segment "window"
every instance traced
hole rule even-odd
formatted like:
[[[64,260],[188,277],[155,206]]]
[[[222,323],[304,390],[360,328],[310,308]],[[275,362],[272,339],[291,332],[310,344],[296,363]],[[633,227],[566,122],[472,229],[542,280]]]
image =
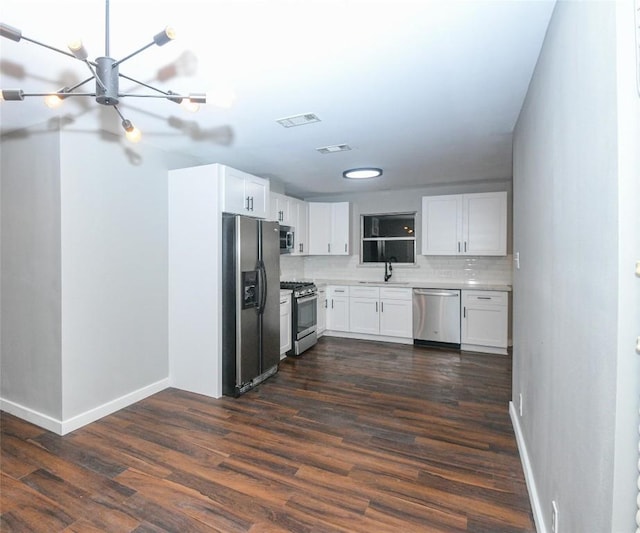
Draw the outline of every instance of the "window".
[[[397,213],[393,214],[383,214],[361,215],[361,263],[381,263],[387,261],[391,261],[399,263],[415,263],[415,213]]]

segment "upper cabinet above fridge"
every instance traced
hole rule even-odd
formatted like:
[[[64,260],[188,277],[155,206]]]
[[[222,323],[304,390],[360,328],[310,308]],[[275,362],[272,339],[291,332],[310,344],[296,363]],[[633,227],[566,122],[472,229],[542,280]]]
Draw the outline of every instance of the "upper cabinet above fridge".
[[[222,212],[238,214],[266,219],[269,212],[270,186],[268,180],[246,173],[230,167],[220,165],[219,168],[221,174],[222,184]]]
[[[422,197],[422,255],[506,256],[507,252],[507,192],[502,192],[432,196]]]

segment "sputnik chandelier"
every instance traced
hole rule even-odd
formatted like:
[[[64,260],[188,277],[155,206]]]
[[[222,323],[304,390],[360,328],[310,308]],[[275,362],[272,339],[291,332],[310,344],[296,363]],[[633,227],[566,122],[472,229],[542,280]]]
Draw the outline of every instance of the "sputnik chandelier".
[[[22,101],[26,97],[36,96],[45,97],[45,103],[50,107],[58,107],[67,97],[84,96],[95,97],[96,102],[102,105],[111,106],[119,116],[127,138],[134,143],[140,140],[141,134],[131,121],[125,118],[118,107],[121,98],[129,97],[146,98],[163,98],[185,106],[189,110],[196,111],[201,103],[206,103],[206,97],[204,93],[177,94],[171,91],[164,91],[120,73],[119,66],[124,62],[154,45],[163,46],[175,38],[174,30],[168,27],[154,36],[151,42],[118,61],[109,56],[109,0],[105,0],[105,55],[89,61],[87,52],[81,41],[75,41],[68,44],[69,52],[54,47],[24,36],[20,30],[0,22],[0,36],[17,42],[24,40],[84,62],[91,72],[91,76],[71,87],[64,87],[56,92],[44,93],[26,93],[20,89],[3,89],[0,93],[0,100],[11,101]],[[119,93],[119,81],[120,77],[152,90],[153,94]],[[95,78],[95,93],[79,92],[75,91]]]

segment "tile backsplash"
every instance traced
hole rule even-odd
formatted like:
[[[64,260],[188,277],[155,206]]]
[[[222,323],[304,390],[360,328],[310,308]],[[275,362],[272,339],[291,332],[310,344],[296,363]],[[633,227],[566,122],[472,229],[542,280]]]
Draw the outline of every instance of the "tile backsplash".
[[[512,256],[491,257],[418,256],[415,265],[393,265],[393,281],[468,281],[493,282],[512,285]],[[281,279],[293,280],[298,279],[325,279],[371,281],[383,281],[385,267],[379,266],[360,265],[358,255],[351,256],[311,256],[301,257],[281,256]]]

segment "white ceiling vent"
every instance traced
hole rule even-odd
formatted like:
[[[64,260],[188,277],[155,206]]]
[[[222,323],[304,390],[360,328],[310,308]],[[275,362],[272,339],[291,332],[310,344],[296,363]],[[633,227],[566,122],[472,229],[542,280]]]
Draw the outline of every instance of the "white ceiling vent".
[[[337,144],[339,145],[334,145],[317,148],[315,149],[323,154],[326,154],[346,151],[352,150],[350,146],[346,144]]]
[[[320,121],[319,117],[312,113],[307,113],[283,118],[275,120],[284,127],[287,128],[318,122]]]

